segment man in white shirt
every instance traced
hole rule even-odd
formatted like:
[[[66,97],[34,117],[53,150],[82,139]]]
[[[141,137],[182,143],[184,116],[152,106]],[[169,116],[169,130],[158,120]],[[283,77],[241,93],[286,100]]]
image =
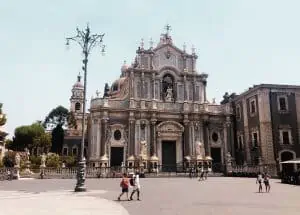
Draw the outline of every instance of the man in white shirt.
[[[133,181],[134,179],[133,184],[134,184],[132,194],[131,192],[130,200],[133,200],[133,198],[132,198],[135,192],[137,192],[137,200],[140,201],[140,187],[141,189],[139,178],[139,173],[137,172],[133,177]]]

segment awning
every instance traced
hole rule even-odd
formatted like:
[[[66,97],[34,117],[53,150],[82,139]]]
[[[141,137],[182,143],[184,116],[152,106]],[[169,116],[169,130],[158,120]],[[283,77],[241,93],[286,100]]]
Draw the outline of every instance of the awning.
[[[286,161],[280,162],[282,164],[300,164],[300,158],[295,158],[297,159],[294,159]]]

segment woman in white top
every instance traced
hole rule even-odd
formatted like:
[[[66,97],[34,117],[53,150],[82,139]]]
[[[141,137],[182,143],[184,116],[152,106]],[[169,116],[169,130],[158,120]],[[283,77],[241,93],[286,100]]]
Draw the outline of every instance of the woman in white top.
[[[133,176],[133,190],[130,197],[130,200],[133,200],[133,198],[132,198],[135,192],[137,192],[137,200],[140,201],[140,187],[141,189],[139,178],[139,173],[135,173],[137,174]]]

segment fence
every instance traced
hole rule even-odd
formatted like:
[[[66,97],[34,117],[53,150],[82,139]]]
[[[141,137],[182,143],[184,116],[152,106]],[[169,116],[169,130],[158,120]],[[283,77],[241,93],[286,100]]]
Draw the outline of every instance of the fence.
[[[270,164],[266,165],[251,165],[233,166],[232,169],[232,173],[228,174],[228,176],[239,177],[256,177],[258,172],[262,172],[262,173],[266,172],[270,174],[271,176],[276,177],[278,176],[276,164]]]

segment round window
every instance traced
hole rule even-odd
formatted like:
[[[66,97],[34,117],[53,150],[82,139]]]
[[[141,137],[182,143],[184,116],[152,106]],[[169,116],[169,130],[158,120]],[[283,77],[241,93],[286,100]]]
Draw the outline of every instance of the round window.
[[[215,142],[217,142],[219,137],[218,136],[218,135],[215,131],[212,135],[212,140]]]
[[[114,139],[116,140],[120,140],[122,135],[121,136],[121,131],[120,130],[116,130],[114,133]]]

